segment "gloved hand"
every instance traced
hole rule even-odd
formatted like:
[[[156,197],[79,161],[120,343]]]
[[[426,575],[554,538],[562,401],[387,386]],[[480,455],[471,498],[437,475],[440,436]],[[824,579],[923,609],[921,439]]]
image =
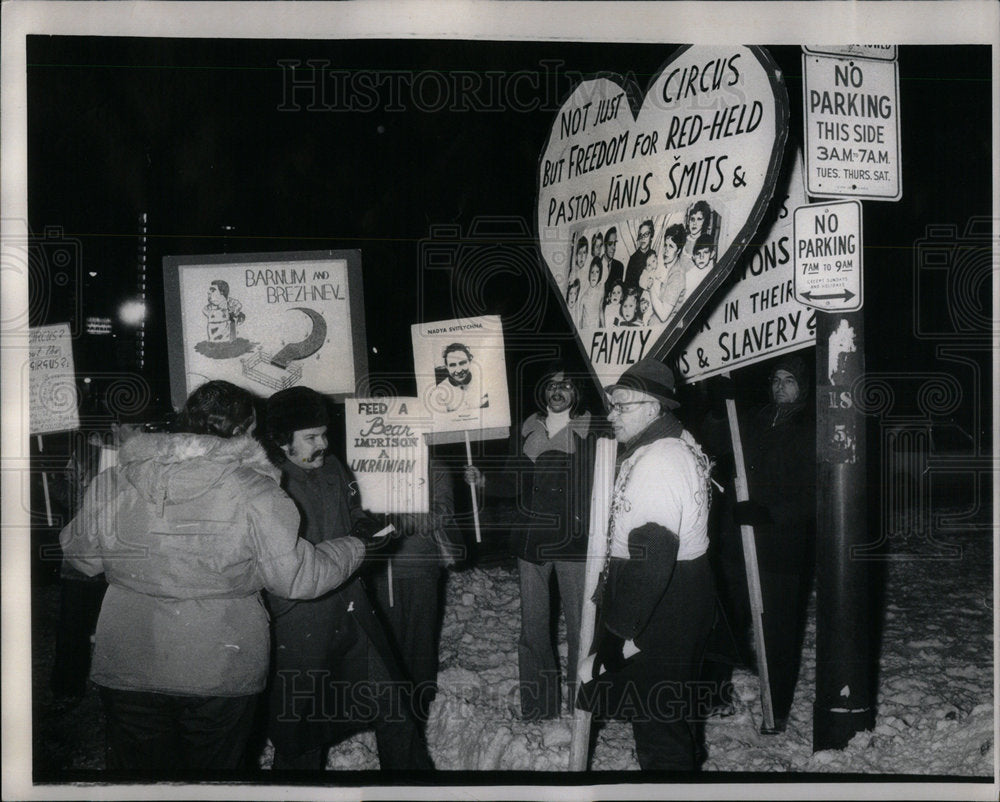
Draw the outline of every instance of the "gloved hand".
[[[710,378],[707,383],[710,409],[713,415],[724,418],[727,416],[727,408],[726,399],[735,399],[735,385],[731,378],[727,376],[716,376]]]
[[[767,508],[757,502],[750,500],[737,502],[733,507],[733,518],[738,525],[759,526],[771,523],[772,519]]]
[[[399,534],[393,527],[387,534],[378,537],[374,536],[384,528],[384,523],[374,518],[362,518],[356,522],[351,532],[351,536],[356,537],[365,545],[365,560],[384,557],[390,553]]]
[[[597,677],[603,670],[615,672],[619,670],[624,666],[625,660],[623,653],[624,639],[605,628],[604,629],[596,649],[593,668],[593,677]]]

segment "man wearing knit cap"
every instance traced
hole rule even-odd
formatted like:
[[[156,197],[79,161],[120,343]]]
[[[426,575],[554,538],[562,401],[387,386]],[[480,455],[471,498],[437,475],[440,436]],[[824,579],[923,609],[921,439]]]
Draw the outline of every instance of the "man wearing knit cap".
[[[778,359],[770,373],[771,402],[751,415],[741,425],[750,500],[733,505],[733,523],[753,525],[762,593],[764,637],[775,724],[774,729],[762,729],[763,734],[781,733],[786,727],[798,674],[807,603],[813,570],[815,530],[815,485],[816,467],[815,426],[812,405],[806,403],[809,377],[803,359],[794,355]]]
[[[694,722],[699,663],[714,617],[715,590],[707,556],[711,463],[671,411],[678,407],[671,369],[649,357],[631,366],[616,383],[606,388],[610,405],[609,418],[619,445],[603,569],[595,596],[598,610],[594,644],[593,678],[581,695],[581,704],[605,717],[631,719],[641,769],[688,771],[698,769],[700,751]]]
[[[324,769],[326,748],[354,730],[374,727],[381,768],[386,769],[429,770],[433,766],[419,732],[391,646],[372,608],[357,575],[338,590],[307,604],[272,596],[268,597],[274,623],[275,667],[270,696],[268,735],[275,747],[274,769]],[[266,403],[265,438],[272,458],[282,471],[282,486],[298,507],[303,521],[299,535],[313,544],[353,535],[365,542],[369,562],[384,549],[385,538],[373,537],[380,524],[363,512],[357,491],[342,463],[327,452],[328,411],[326,399],[307,387],[293,387],[274,394]]]

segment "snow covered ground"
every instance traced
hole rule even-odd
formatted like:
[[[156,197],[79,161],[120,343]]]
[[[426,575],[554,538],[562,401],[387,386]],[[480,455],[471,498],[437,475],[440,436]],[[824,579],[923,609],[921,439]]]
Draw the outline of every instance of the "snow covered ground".
[[[897,559],[886,563],[885,612],[875,730],[857,734],[845,749],[812,752],[812,706],[815,684],[815,616],[811,608],[800,676],[788,730],[782,735],[760,736],[761,710],[757,675],[744,671],[735,672],[736,715],[706,722],[707,772],[820,773],[990,778],[994,777],[993,544],[990,533],[982,529],[949,537],[947,551],[926,539],[893,545]],[[525,722],[518,719],[516,652],[519,618],[516,573],[508,567],[453,572],[449,579],[441,649],[440,691],[432,707],[428,736],[432,756],[438,769],[486,771],[504,770],[567,771],[572,716],[549,722]],[[591,766],[595,770],[638,770],[630,726],[612,722],[599,731]],[[366,732],[332,749],[327,766],[332,769],[378,768],[374,737]]]
[[[995,769],[993,537],[987,526],[959,531],[942,544],[914,535],[889,545],[897,559],[885,563],[884,619],[875,730],[857,734],[845,749],[812,753],[812,709],[815,675],[815,619],[810,610],[801,674],[787,732],[774,736],[759,735],[761,709],[757,676],[743,670],[735,673],[736,714],[706,723],[707,759],[703,767],[704,796],[772,797],[762,782],[841,780],[937,780],[973,778],[992,783]],[[447,771],[471,770],[487,784],[504,783],[506,771],[536,771],[544,793],[515,788],[505,797],[546,797],[567,769],[572,716],[549,722],[524,722],[517,718],[516,653],[519,617],[516,574],[509,566],[455,571],[449,576],[441,648],[440,690],[431,711],[427,738],[437,768]],[[53,626],[58,605],[57,586],[35,588],[36,622],[33,662],[34,745],[36,765],[52,772],[103,769],[103,719],[94,689],[77,705],[67,707],[52,700],[47,680],[52,663]],[[630,726],[613,722],[599,731],[590,768],[599,771],[620,771],[615,783],[631,782],[637,766]],[[329,751],[327,767],[333,770],[354,771],[379,768],[371,732],[355,736]],[[943,794],[931,783],[893,798],[885,784],[874,787],[881,798],[996,799],[996,786],[954,784]],[[488,788],[459,790],[428,790],[422,798],[491,798]],[[294,798],[352,798],[350,789],[296,789]],[[261,798],[292,798],[279,788],[268,789],[267,770],[253,791]],[[367,789],[366,798],[404,798],[400,789]],[[569,788],[564,798],[598,798],[590,788]],[[629,796],[643,786],[614,785],[615,797]],[[796,786],[776,785],[777,791],[797,799]],[[259,762],[264,769],[270,766],[271,750],[265,746]],[[718,783],[738,782],[737,792],[724,793]],[[849,796],[844,785],[837,785],[837,796]],[[594,783],[608,782],[595,773]],[[633,782],[644,782],[637,771]]]

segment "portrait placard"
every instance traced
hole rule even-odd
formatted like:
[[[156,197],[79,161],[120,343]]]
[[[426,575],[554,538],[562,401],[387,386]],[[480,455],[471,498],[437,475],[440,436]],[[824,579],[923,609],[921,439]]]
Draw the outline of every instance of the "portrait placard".
[[[433,442],[447,442],[465,439],[466,432],[471,439],[493,439],[509,436],[510,410],[506,371],[502,324],[499,315],[469,318],[420,323],[411,326],[415,371],[418,394],[433,422],[431,438]]]

